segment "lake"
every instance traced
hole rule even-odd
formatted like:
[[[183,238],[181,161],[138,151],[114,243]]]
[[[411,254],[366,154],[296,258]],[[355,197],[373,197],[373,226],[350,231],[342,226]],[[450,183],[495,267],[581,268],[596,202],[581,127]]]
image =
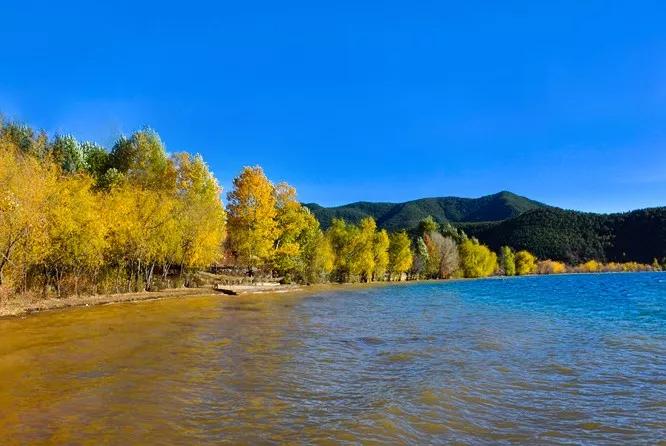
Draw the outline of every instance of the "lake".
[[[666,273],[570,275],[404,284],[323,291],[310,295],[226,297],[196,297],[65,310],[0,321],[0,444],[333,444],[617,444],[653,444],[666,441]]]

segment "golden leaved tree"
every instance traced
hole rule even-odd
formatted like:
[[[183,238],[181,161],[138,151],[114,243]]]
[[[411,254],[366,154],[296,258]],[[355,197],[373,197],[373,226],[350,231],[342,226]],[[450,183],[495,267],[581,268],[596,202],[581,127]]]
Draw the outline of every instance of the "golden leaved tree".
[[[459,248],[461,267],[465,277],[472,278],[485,277],[494,273],[497,268],[497,257],[495,253],[491,251],[487,246],[480,244],[475,239],[467,239],[460,244]]]
[[[525,250],[521,250],[516,253],[514,258],[515,264],[515,270],[517,275],[523,275],[534,274],[537,270],[536,256]]]
[[[175,203],[165,194],[134,187],[130,184],[123,184],[116,187],[110,192],[107,200],[108,214],[111,218],[109,233],[109,249],[106,255],[110,263],[126,273],[127,292],[151,287],[148,283],[152,277],[152,273],[155,264],[167,245],[173,245],[171,212]]]
[[[371,217],[367,217],[362,219],[352,238],[351,243],[352,248],[351,253],[351,259],[350,266],[351,274],[358,277],[361,281],[366,282],[370,281],[376,266],[375,259],[375,252],[374,248],[376,225],[375,219]]]
[[[277,273],[289,279],[303,269],[300,240],[302,234],[307,228],[309,222],[307,218],[309,214],[297,200],[295,188],[283,182],[276,185],[274,190],[276,205],[276,218],[277,236],[275,241],[272,264]]]
[[[104,261],[104,253],[107,247],[107,223],[102,216],[100,202],[92,191],[93,181],[89,176],[81,175],[61,177],[53,189],[46,212],[46,233],[49,241],[43,245],[43,260],[45,279],[44,285],[53,284],[58,295],[62,294],[63,279],[68,275],[73,279],[72,290],[74,294],[79,294],[79,285],[82,277],[87,277],[93,284]]]
[[[222,253],[222,247],[226,234],[226,214],[220,198],[221,188],[201,156],[197,155],[193,157],[185,152],[174,156],[177,174],[178,221],[179,245],[177,251],[179,262],[183,269],[196,269],[208,266],[220,260]],[[166,264],[163,269],[163,275],[168,274],[170,264]]]
[[[22,154],[17,146],[9,138],[1,137],[0,142],[0,285],[19,286],[20,277],[25,279],[29,265],[41,259],[39,249],[45,242],[45,209],[49,201],[49,194],[55,181],[55,174],[53,169],[43,165],[34,157]],[[14,283],[8,283],[8,269],[13,272]]]
[[[413,255],[411,249],[411,241],[405,231],[401,231],[396,233],[391,234],[389,248],[389,278],[401,280],[403,274],[407,272],[412,267],[413,261]]]
[[[374,262],[374,270],[372,276],[372,280],[384,280],[389,264],[389,252],[390,240],[386,230],[382,229],[374,234],[373,246]]]
[[[263,267],[273,256],[274,243],[278,235],[278,229],[276,221],[277,211],[273,185],[266,177],[261,167],[245,167],[239,176],[233,180],[234,189],[228,194],[228,243],[239,264],[248,268],[252,274],[253,269]]]
[[[277,210],[276,221],[278,232],[274,248],[273,266],[278,274],[282,275],[286,281],[294,280],[311,283],[325,280],[332,267],[333,260],[330,247],[323,236],[319,223],[310,210],[297,201],[295,188],[285,183],[279,183],[275,188],[276,206]]]

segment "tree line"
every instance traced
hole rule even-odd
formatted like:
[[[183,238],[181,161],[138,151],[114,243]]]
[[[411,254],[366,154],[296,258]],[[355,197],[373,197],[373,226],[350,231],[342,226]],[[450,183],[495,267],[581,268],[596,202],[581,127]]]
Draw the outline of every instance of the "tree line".
[[[517,275],[573,271],[597,271],[612,267],[596,264],[574,268],[549,260],[538,261],[530,252],[502,247],[498,255],[485,245],[449,223],[438,224],[431,216],[421,221],[417,230],[390,232],[379,228],[370,216],[354,224],[338,218],[324,231],[313,214],[298,201],[296,190],[287,183],[272,183],[259,166],[245,167],[233,181],[233,188],[227,195],[227,207],[223,205],[219,183],[201,156],[184,152],[169,154],[157,133],[147,128],[119,138],[109,150],[90,142],[81,142],[68,135],[49,136],[24,125],[0,120],[0,287],[4,290],[58,295],[132,292],[159,288],[196,285],[197,271],[224,267],[246,277],[268,277],[280,281],[302,283],[467,278],[485,277],[496,274]],[[614,270],[646,268],[639,264],[616,266]]]
[[[126,292],[152,289],[172,281],[171,285],[187,284],[193,271],[206,268],[218,261],[226,233],[226,214],[221,202],[218,182],[200,156],[180,152],[169,156],[157,134],[150,130],[141,130],[128,137],[120,137],[109,151],[94,143],[79,142],[73,137],[59,135],[51,138],[26,126],[3,121],[0,126],[0,284],[3,288],[22,292],[39,290],[45,293],[65,294]]]

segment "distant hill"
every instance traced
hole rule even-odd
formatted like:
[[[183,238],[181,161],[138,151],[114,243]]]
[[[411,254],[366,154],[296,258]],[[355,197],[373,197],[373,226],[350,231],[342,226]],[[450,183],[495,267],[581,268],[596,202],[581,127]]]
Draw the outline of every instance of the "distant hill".
[[[362,218],[370,216],[375,218],[379,227],[392,231],[403,229],[409,230],[415,228],[421,220],[429,216],[440,222],[448,221],[453,223],[472,222],[493,222],[502,221],[522,214],[530,210],[549,207],[544,204],[509,192],[504,191],[496,194],[475,198],[446,197],[418,199],[402,203],[386,203],[358,202],[336,207],[323,207],[314,203],[305,204],[314,214],[320,222],[323,228],[327,228],[334,218],[342,218],[349,222],[358,223]]]
[[[559,209],[509,192],[504,191],[496,194],[475,198],[444,197],[419,199],[402,203],[383,203],[359,202],[341,206],[327,208],[314,204],[306,204],[319,220],[323,228],[327,228],[333,218],[341,218],[356,223],[366,216],[374,217],[380,227],[392,231],[403,229],[410,231],[414,235],[419,222],[430,215],[438,222],[448,221],[497,251],[505,244],[515,249],[526,249],[543,259],[561,260],[574,265],[591,259],[616,262],[636,261],[649,264],[655,257],[661,261],[666,257],[666,207],[638,210],[626,213],[598,214]]]
[[[551,208],[532,210],[514,218],[499,222],[483,224],[468,223],[459,225],[470,235],[474,236],[496,250],[503,245],[511,246],[516,249],[527,249],[539,257],[565,261],[569,263],[577,263],[592,259],[621,262],[630,261],[649,263],[655,258],[662,260],[666,255],[666,207],[662,207],[615,214],[595,214]]]

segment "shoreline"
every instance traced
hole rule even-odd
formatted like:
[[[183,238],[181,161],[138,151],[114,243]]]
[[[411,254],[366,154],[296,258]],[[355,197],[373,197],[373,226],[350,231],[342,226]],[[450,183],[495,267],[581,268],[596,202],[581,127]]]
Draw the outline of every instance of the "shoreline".
[[[267,294],[293,294],[297,293],[310,294],[319,292],[351,290],[387,286],[401,285],[405,286],[422,283],[452,283],[466,281],[497,279],[510,279],[526,277],[538,277],[580,275],[645,273],[642,271],[634,272],[608,272],[568,273],[516,276],[509,277],[501,276],[492,276],[480,278],[432,279],[421,280],[361,283],[329,283],[309,285],[287,284],[283,285],[279,284],[235,285],[225,286],[223,290],[210,287],[190,288],[175,288],[156,291],[95,295],[70,296],[62,298],[51,297],[47,298],[41,298],[28,295],[21,295],[5,300],[0,300],[0,319],[4,319],[25,317],[34,314],[80,307],[86,307],[124,303],[148,302],[162,299],[213,296],[230,299]]]
[[[156,291],[147,291],[127,293],[71,296],[61,298],[53,297],[44,298],[27,295],[20,295],[0,301],[0,319],[20,317],[24,317],[32,314],[78,307],[85,307],[123,303],[143,302],[171,298],[205,296],[235,297],[266,293],[289,293],[301,290],[306,286],[294,285],[240,285],[225,287],[225,290],[234,291],[234,296],[211,287],[189,288],[175,288]]]
[[[147,291],[128,293],[70,296],[61,298],[53,297],[44,298],[27,295],[18,295],[9,299],[0,301],[0,319],[6,319],[19,318],[46,312],[105,305],[144,302],[175,298],[199,297],[212,296],[230,299],[261,295],[276,295],[301,293],[308,294],[319,292],[339,290],[365,288],[398,284],[416,283],[418,281],[384,282],[339,284],[333,283],[306,285],[285,284],[237,285],[225,286],[223,290],[210,287],[190,288],[175,288],[156,291]]]

